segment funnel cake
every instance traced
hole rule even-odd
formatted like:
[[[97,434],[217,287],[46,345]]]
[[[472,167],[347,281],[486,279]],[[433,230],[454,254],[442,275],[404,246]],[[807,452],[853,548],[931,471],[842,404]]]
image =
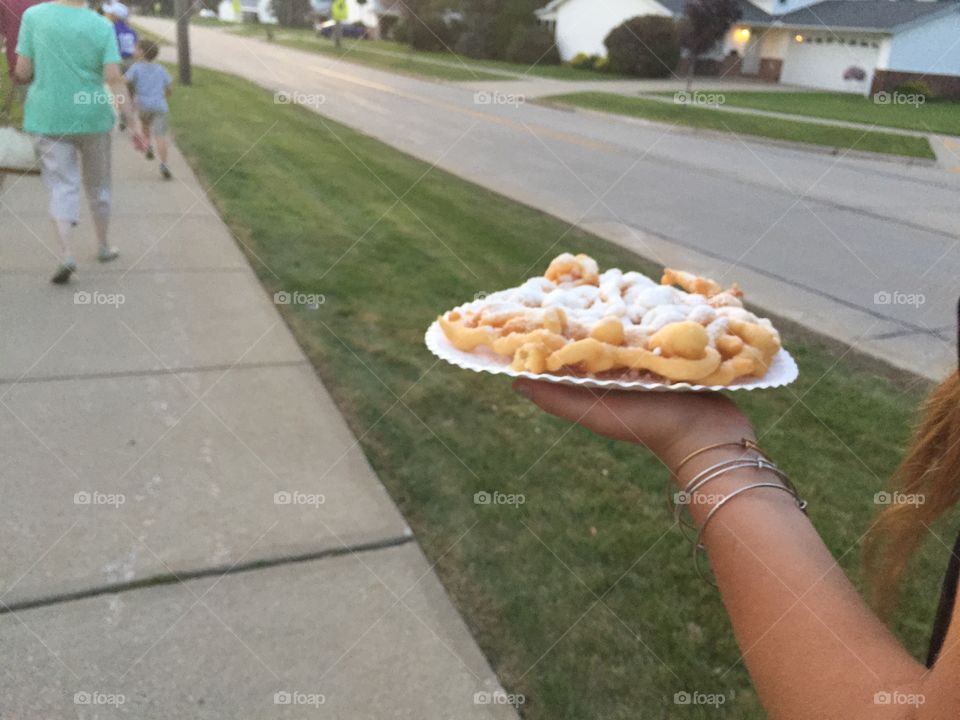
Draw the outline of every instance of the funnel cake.
[[[438,318],[438,324],[450,345],[465,353],[492,352],[517,372],[662,383],[695,383],[702,386],[728,386],[765,375],[781,348],[780,335],[768,319],[758,317],[743,307],[741,290],[734,284],[726,290],[712,280],[667,268],[658,284],[640,273],[609,269],[601,273],[596,262],[588,256],[565,253],[553,259],[543,276],[529,279],[520,286],[497,292],[451,310]]]

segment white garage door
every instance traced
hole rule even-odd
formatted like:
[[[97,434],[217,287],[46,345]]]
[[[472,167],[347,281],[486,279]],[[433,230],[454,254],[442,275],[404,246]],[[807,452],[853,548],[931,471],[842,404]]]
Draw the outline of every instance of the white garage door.
[[[781,83],[864,94],[869,93],[879,52],[876,39],[838,38],[831,36],[813,37],[805,37],[802,43],[791,40],[786,55],[780,79]],[[845,74],[853,65],[864,70],[865,78],[861,81],[843,78]]]

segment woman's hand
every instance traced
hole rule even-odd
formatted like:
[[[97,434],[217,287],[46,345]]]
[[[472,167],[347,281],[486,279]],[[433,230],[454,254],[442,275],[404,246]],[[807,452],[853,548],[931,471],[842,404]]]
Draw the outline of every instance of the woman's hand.
[[[648,448],[673,470],[687,454],[711,444],[755,438],[754,432],[748,419],[734,403],[720,393],[648,392],[608,391],[520,379],[514,382],[514,389],[549,413],[580,424],[595,432],[616,439],[638,443]]]

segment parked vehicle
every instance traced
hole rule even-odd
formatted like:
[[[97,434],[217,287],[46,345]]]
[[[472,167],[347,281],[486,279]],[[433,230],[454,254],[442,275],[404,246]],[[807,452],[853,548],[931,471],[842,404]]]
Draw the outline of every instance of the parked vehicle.
[[[354,23],[352,24],[342,23],[342,38],[365,38],[367,34],[367,28],[361,23]],[[332,38],[336,23],[333,19],[322,22],[315,23],[315,31],[318,37]]]

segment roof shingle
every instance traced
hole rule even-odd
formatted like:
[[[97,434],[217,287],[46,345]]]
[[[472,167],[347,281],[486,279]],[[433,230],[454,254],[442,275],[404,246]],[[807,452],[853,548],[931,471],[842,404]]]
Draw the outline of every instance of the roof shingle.
[[[930,15],[937,14],[951,8],[960,11],[960,3],[955,0],[926,1],[920,0],[825,0],[813,5],[773,18],[774,22],[792,26],[822,26],[826,28],[849,28],[883,30],[890,30]]]

